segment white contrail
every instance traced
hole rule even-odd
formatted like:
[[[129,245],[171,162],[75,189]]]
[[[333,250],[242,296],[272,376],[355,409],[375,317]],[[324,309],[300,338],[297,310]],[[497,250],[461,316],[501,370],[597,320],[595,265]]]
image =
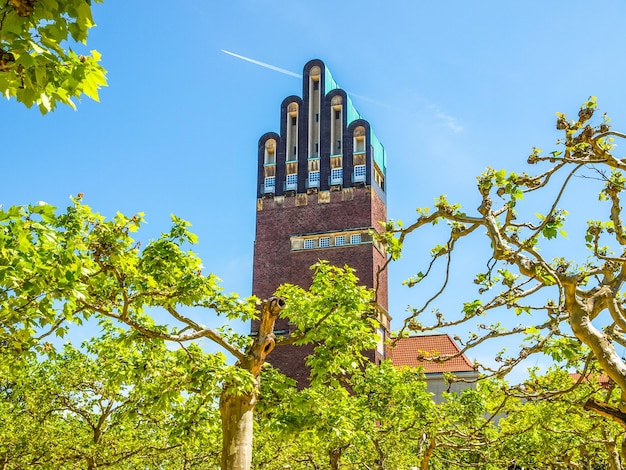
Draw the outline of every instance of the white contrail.
[[[221,49],[221,51],[227,54],[232,56],[252,63],[284,74],[297,78],[302,78],[302,75],[293,72],[259,61],[227,51],[228,50]]]
[[[302,75],[262,62],[222,49],[221,51],[229,55],[269,69],[275,71],[294,77],[302,79]],[[363,100],[371,102],[375,104],[388,107],[394,109],[394,108],[388,105],[371,99],[361,95],[354,94],[346,90],[346,93],[353,97],[359,98]]]

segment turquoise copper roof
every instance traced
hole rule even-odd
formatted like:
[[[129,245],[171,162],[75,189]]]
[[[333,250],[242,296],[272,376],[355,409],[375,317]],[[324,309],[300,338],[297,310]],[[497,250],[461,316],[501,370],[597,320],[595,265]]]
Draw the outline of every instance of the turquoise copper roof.
[[[370,141],[373,151],[373,158],[375,162],[384,175],[386,175],[386,152],[384,147],[377,137],[374,131],[370,127]],[[347,125],[349,125],[356,120],[363,118],[354,106],[350,97],[346,91],[347,99],[346,109],[347,113]],[[326,94],[335,89],[341,89],[334,79],[328,67],[324,66],[325,78],[324,93]]]

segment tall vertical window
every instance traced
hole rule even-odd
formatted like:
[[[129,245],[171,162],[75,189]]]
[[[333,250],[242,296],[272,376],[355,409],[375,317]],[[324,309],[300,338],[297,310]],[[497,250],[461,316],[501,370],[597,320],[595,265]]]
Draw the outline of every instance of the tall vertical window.
[[[322,79],[322,69],[318,66],[312,66],[309,71],[308,88],[309,94],[308,101],[308,133],[307,154],[308,158],[316,158],[319,154],[319,150],[316,151],[315,144],[320,141],[320,122],[319,115],[321,108],[321,100],[322,92],[320,84]]]
[[[377,328],[378,338],[377,346],[377,350],[381,355],[384,354],[385,350],[385,330],[382,328]]]
[[[298,159],[298,150],[297,146],[298,138],[298,104],[294,102],[288,105],[287,110],[287,134],[286,145],[287,153],[286,157],[287,161],[294,161]]]
[[[330,114],[331,124],[330,128],[331,132],[330,147],[330,151],[331,155],[338,155],[342,153],[342,145],[343,123],[342,117],[343,103],[342,96],[336,95],[331,98],[331,107]]]
[[[359,126],[354,129],[353,140],[353,145],[354,153],[361,153],[365,152],[366,148],[365,149],[366,141],[366,131],[363,126]]]
[[[268,139],[265,144],[264,157],[264,165],[272,165],[276,163],[275,153],[276,147],[276,141],[273,139]]]

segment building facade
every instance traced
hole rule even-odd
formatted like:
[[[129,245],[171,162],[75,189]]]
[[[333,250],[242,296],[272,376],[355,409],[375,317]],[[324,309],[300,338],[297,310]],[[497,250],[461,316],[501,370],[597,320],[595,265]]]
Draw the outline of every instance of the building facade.
[[[280,108],[280,132],[268,132],[260,138],[258,148],[257,206],[253,274],[253,294],[261,298],[270,297],[281,283],[291,283],[308,289],[312,278],[310,267],[319,260],[326,260],[337,266],[349,265],[355,270],[361,284],[377,290],[377,300],[382,329],[381,334],[386,335],[389,327],[387,275],[385,270],[379,273],[386,260],[386,252],[372,239],[372,230],[382,230],[381,222],[386,221],[386,153],[369,124],[356,110],[346,92],[339,88],[322,60],[312,60],[304,66],[302,96],[290,96],[284,99]],[[305,347],[280,347],[270,355],[270,362],[301,383],[309,373],[303,366],[305,356],[311,352]],[[287,320],[279,319],[274,330],[280,334],[288,334],[292,329]],[[376,363],[385,357],[384,347],[370,353]],[[252,322],[252,334],[259,326]]]
[[[448,371],[464,378],[450,389],[457,391],[466,386],[463,380],[478,378],[474,367],[464,355],[443,363],[420,360],[427,351],[432,355],[459,355],[459,349],[448,335],[438,335],[395,339],[392,349],[384,344],[389,337],[388,293],[387,270],[381,270],[387,259],[386,251],[372,238],[372,231],[380,231],[387,218],[386,201],[386,153],[369,124],[356,110],[346,92],[339,88],[322,60],[312,60],[304,66],[302,96],[290,96],[284,99],[280,108],[280,132],[267,132],[258,141],[257,202],[253,273],[253,294],[261,298],[269,298],[282,283],[289,283],[309,288],[312,278],[311,266],[320,260],[325,260],[336,266],[348,265],[355,270],[361,284],[376,290],[377,306],[381,328],[379,348],[366,352],[374,363],[390,358],[395,366],[423,367],[430,390],[438,397],[447,386],[442,375]],[[271,351],[269,362],[297,381],[301,387],[306,385],[309,375],[304,359],[312,352],[312,346],[284,346]],[[276,335],[289,335],[293,330],[287,319],[279,319],[274,327]],[[258,330],[258,322],[252,321],[252,335]]]

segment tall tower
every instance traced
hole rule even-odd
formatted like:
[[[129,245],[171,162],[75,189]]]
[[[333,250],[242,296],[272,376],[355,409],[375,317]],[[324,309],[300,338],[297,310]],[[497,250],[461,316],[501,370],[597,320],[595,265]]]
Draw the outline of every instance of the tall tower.
[[[386,152],[368,123],[359,115],[346,92],[339,87],[322,61],[312,60],[304,66],[302,98],[291,95],[282,101],[280,117],[280,133],[268,132],[259,139],[258,157],[257,209],[253,272],[253,293],[262,299],[271,296],[281,283],[291,283],[308,289],[312,278],[311,266],[322,258],[337,266],[348,265],[355,269],[361,284],[377,290],[382,338],[389,329],[387,276],[386,270],[376,279],[377,272],[386,261],[386,253],[372,239],[371,230],[381,230],[380,222],[386,220]],[[304,347],[276,348],[269,357],[272,364],[302,384],[308,375],[303,358],[311,352]],[[286,334],[292,329],[287,320],[279,319],[274,331]],[[384,348],[382,344],[370,354],[371,360],[378,362],[384,357]],[[258,329],[258,323],[252,322],[252,333]]]

